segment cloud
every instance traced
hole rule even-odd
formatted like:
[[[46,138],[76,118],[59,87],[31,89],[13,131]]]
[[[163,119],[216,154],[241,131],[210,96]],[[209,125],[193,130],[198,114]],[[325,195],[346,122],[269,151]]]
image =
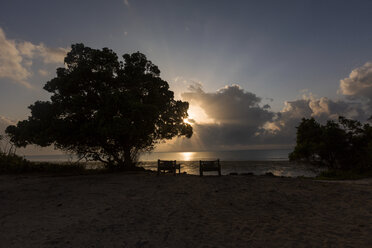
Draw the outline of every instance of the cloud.
[[[129,0],[124,0],[124,4],[129,7],[130,5]]]
[[[33,59],[38,58],[38,57],[42,59],[43,63],[48,64],[60,64],[64,62],[64,58],[69,50],[70,49],[64,48],[50,48],[46,47],[43,43],[38,44],[40,45],[35,45],[30,42],[26,41],[25,41],[17,43],[17,47],[21,55],[22,55],[26,58]]]
[[[182,99],[190,103],[190,114],[193,119],[190,121],[193,127],[194,133],[191,139],[181,138],[177,138],[160,146],[160,150],[171,150],[175,151],[196,150],[227,150],[231,149],[272,148],[287,148],[291,147],[295,144],[296,132],[296,128],[300,123],[302,118],[314,118],[319,122],[324,123],[328,120],[337,120],[339,116],[343,116],[364,121],[370,116],[366,115],[365,105],[359,101],[353,101],[349,99],[339,100],[333,100],[326,97],[315,98],[308,90],[301,98],[285,102],[282,111],[276,113],[271,111],[268,104],[262,105],[262,99],[253,93],[245,91],[238,85],[232,85],[226,86],[212,93],[205,92],[202,87],[202,83],[194,83],[189,86],[188,91],[181,94]],[[209,121],[204,121],[207,117]]]
[[[33,74],[31,68],[34,59],[40,59],[45,64],[62,64],[65,56],[69,50],[66,48],[51,48],[47,47],[42,43],[36,45],[28,41],[18,41],[12,40],[7,38],[3,30],[0,27],[0,78],[7,78],[28,88],[32,88],[31,84],[28,81]]]
[[[188,92],[181,94],[182,98],[192,104],[194,103],[202,108],[209,117],[213,119],[218,123],[223,124],[242,124],[254,127],[261,126],[266,121],[273,117],[273,113],[267,110],[267,106],[263,107],[260,106],[261,98],[256,96],[254,93],[244,91],[239,85],[226,86],[213,93],[207,93],[203,91],[200,83],[195,83],[189,87],[190,92]]]
[[[312,94],[303,96],[303,98],[292,101],[286,101],[283,110],[277,113],[273,121],[266,123],[265,128],[259,135],[261,142],[265,143],[284,144],[295,144],[296,127],[300,124],[302,118],[310,118],[312,117],[319,122],[324,123],[328,120],[337,120],[339,116],[361,120],[365,120],[368,118],[365,114],[363,107],[359,102],[343,101],[341,100],[335,101],[325,97],[317,98],[313,97]]]
[[[46,76],[50,73],[46,70],[40,69],[38,71],[39,75],[44,76]]]
[[[0,114],[0,135],[3,135],[5,132],[6,127],[8,127],[10,125],[15,125],[16,122],[11,120],[4,116],[1,116]]]
[[[199,106],[211,121],[205,122],[199,120],[197,115],[193,121],[193,125],[194,133],[192,139],[178,139],[172,143],[172,149],[176,150],[187,149],[194,149],[215,150],[231,148],[239,148],[254,144],[257,139],[257,134],[263,127],[265,123],[272,120],[274,113],[269,110],[268,106],[261,107],[261,98],[250,92],[245,91],[238,85],[229,85],[212,93],[208,93],[203,90],[201,83],[194,83],[189,87],[189,91],[182,94],[182,99],[190,102],[190,110],[194,106]]]
[[[62,47],[56,48],[49,48],[45,46],[45,45],[41,43],[41,44],[37,46],[37,51],[39,52],[39,56],[42,58],[44,63],[47,64],[60,64],[64,62],[64,59],[69,49],[65,48],[60,48]]]
[[[340,81],[340,92],[345,95],[354,96],[365,96],[369,98],[370,99],[372,99],[372,64],[371,62],[367,62],[362,66],[353,70],[352,71],[349,76]]]
[[[27,65],[24,65],[24,60],[22,55],[18,49],[15,41],[7,39],[2,29],[0,27],[0,78],[6,78],[10,79],[27,87],[27,88],[31,88],[31,85],[26,81],[31,75],[31,73],[27,67]]]
[[[36,46],[30,42],[26,41],[24,41],[17,44],[17,47],[21,55],[28,58],[33,58],[35,53],[34,53],[36,49]]]
[[[345,96],[337,101],[326,97],[316,97],[307,89],[302,91],[302,98],[285,102],[282,111],[271,113],[269,105],[263,105],[262,99],[253,93],[245,91],[238,85],[230,85],[210,94],[203,90],[201,83],[195,82],[190,85],[187,91],[181,94],[182,99],[190,102],[190,112],[194,133],[191,139],[180,138],[172,140],[164,150],[215,150],[238,149],[247,149],[259,146],[270,147],[289,147],[295,145],[296,129],[302,118],[314,118],[319,122],[324,124],[328,120],[337,120],[339,116],[343,116],[364,122],[369,118],[372,112],[372,62],[367,62],[362,66],[353,70],[348,77],[340,81],[340,91]],[[175,83],[180,82],[184,85],[190,82],[182,78],[175,78]],[[208,121],[202,121],[208,117]]]
[[[344,95],[351,99],[357,99],[362,102],[364,102],[367,107],[366,110],[370,115],[372,112],[372,62],[367,62],[362,66],[351,71],[349,77],[340,80],[340,88],[339,92]]]

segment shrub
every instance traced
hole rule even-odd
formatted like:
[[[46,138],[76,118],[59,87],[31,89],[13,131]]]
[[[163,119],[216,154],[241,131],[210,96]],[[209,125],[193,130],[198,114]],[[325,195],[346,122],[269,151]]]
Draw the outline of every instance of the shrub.
[[[313,118],[309,119],[304,118],[297,128],[297,142],[293,152],[289,154],[289,159],[293,161],[306,161],[324,166],[329,169],[342,170],[352,170],[367,171],[372,169],[372,127],[368,124],[361,124],[359,121],[347,119],[343,117],[339,117],[338,122],[333,121],[329,121],[324,125],[317,123]]]

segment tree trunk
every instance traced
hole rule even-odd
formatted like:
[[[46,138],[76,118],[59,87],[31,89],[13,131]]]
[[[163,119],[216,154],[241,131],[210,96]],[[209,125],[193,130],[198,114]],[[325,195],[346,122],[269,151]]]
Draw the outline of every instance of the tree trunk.
[[[128,168],[134,167],[134,164],[132,160],[131,153],[131,149],[129,148],[124,150],[124,168],[126,169],[130,169]]]

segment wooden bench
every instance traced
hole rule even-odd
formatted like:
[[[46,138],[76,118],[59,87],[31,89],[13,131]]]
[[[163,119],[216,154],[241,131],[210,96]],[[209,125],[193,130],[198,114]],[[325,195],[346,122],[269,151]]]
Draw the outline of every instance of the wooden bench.
[[[158,163],[158,168],[157,175],[158,175],[163,171],[164,173],[168,171],[173,172],[175,176],[177,168],[179,170],[179,174],[181,173],[180,166],[180,164],[178,164],[177,165],[176,160],[160,160],[159,158]]]
[[[218,175],[221,176],[221,167],[219,159],[212,161],[204,161],[200,160],[200,176],[203,176],[203,172],[206,171],[218,171]]]

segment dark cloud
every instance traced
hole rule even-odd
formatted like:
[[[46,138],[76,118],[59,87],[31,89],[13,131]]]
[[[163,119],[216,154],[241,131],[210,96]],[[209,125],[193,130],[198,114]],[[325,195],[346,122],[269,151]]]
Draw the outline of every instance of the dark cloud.
[[[240,86],[236,85],[226,86],[214,93],[207,93],[203,91],[200,84],[195,84],[189,87],[190,91],[182,94],[182,98],[192,104],[196,104],[200,106],[210,118],[214,119],[218,123],[222,125],[233,124],[240,126],[243,125],[254,131],[275,115],[267,109],[271,108],[267,104],[263,107],[260,106],[261,98],[256,96],[254,93],[244,91]]]
[[[234,147],[243,147],[249,145],[254,145],[258,134],[265,123],[272,120],[274,113],[269,110],[271,106],[267,105],[261,106],[261,98],[250,92],[244,91],[240,86],[236,85],[227,86],[213,93],[208,93],[203,90],[200,84],[194,84],[189,87],[189,92],[183,93],[182,96],[183,100],[189,101],[191,105],[195,105],[200,106],[208,117],[214,121],[213,123],[205,123],[195,120],[193,124],[194,134],[190,140],[184,139],[179,139],[171,145],[173,149],[202,149],[206,150],[211,149],[226,149]]]
[[[296,127],[300,122],[302,118],[314,118],[319,122],[324,123],[328,120],[336,120],[340,116],[361,120],[366,120],[367,118],[361,104],[359,103],[343,101],[336,101],[323,97],[318,99],[313,97],[305,97],[301,99],[285,102],[285,106],[282,111],[276,113],[274,121],[266,123],[265,130],[259,135],[260,141],[264,143],[287,144],[294,144],[295,142]]]
[[[240,86],[236,85],[227,86],[213,93],[208,93],[203,90],[200,84],[193,84],[186,93],[182,94],[183,100],[189,101],[191,105],[199,105],[213,122],[204,123],[197,120],[192,120],[194,131],[194,135],[190,140],[181,138],[173,141],[167,149],[178,150],[196,150],[243,149],[261,146],[272,147],[287,147],[295,144],[296,125],[298,126],[302,118],[309,118],[313,117],[322,124],[331,119],[335,120],[341,115],[346,117],[364,121],[369,117],[365,113],[364,105],[359,101],[341,100],[336,101],[325,97],[319,98],[315,98],[311,94],[305,95],[300,99],[285,102],[285,105],[282,111],[275,113],[270,111],[270,106],[266,104],[262,106],[261,98],[250,92],[244,91]]]
[[[209,121],[204,120],[197,115],[187,121],[193,125],[194,133],[192,139],[178,138],[162,145],[164,150],[211,150],[244,149],[260,146],[270,147],[294,145],[296,129],[302,118],[314,117],[317,121],[324,123],[330,119],[336,120],[341,115],[346,117],[364,121],[371,115],[372,89],[372,63],[366,63],[365,65],[352,71],[349,77],[340,81],[340,92],[348,97],[343,100],[333,100],[325,97],[317,98],[309,94],[304,96],[300,99],[285,102],[283,110],[277,113],[270,111],[270,104],[264,104],[259,96],[251,92],[246,91],[237,85],[226,86],[214,92],[205,92],[200,83],[194,83],[188,87],[188,91],[181,94],[183,100],[188,101],[191,106],[197,106],[204,111]],[[6,118],[0,116],[0,132],[13,122]]]

